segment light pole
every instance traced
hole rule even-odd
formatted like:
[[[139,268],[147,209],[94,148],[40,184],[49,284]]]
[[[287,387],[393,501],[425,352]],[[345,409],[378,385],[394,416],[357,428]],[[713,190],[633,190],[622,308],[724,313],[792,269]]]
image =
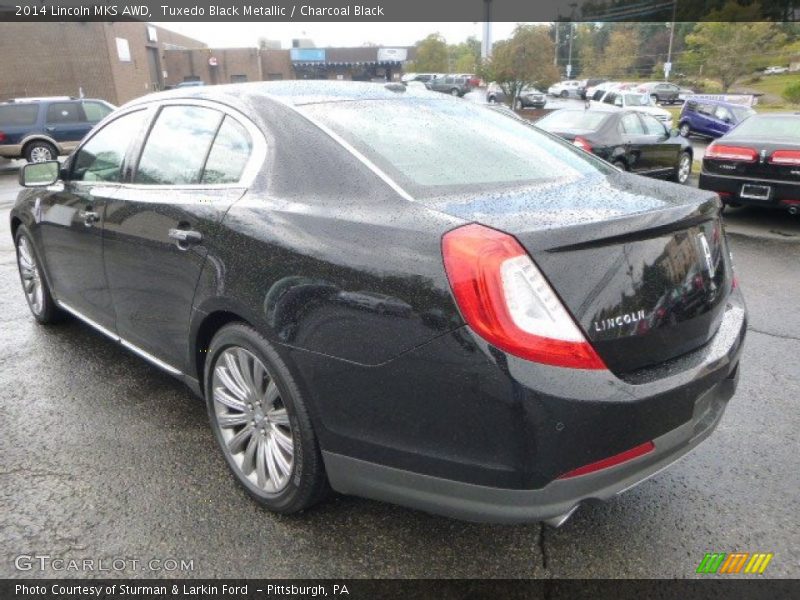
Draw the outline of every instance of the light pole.
[[[676,12],[677,4],[677,0],[673,0],[672,20],[669,26],[670,30],[670,35],[669,39],[668,52],[667,60],[664,65],[664,79],[666,82],[669,78],[669,74],[671,70],[672,65],[671,60],[671,56],[673,44],[675,25]]]
[[[571,78],[572,68],[572,56],[574,33],[575,35],[574,22],[575,10],[577,6],[577,3],[571,3],[570,25],[569,34],[569,51],[568,62],[566,70],[567,79]]]
[[[481,50],[481,58],[485,60],[491,56],[492,50],[492,46],[491,15],[491,4],[492,0],[484,0],[484,17]]]

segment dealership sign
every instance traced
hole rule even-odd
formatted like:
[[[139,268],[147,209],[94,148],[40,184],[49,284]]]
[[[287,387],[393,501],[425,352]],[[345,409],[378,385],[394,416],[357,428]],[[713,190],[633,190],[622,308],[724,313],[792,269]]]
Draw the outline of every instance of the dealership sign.
[[[321,48],[292,48],[290,51],[290,57],[293,62],[325,62],[326,58],[326,50]]]
[[[732,104],[737,104],[747,106],[753,106],[757,104],[758,98],[756,95],[748,94],[695,94],[686,99],[699,100],[711,100],[724,102]]]

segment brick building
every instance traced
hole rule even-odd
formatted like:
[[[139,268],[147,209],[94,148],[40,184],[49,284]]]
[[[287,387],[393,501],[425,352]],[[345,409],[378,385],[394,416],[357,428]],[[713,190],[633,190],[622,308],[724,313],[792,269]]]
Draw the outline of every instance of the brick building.
[[[168,78],[164,56],[166,49],[197,49],[205,47],[203,43],[165,29],[141,22],[124,22],[10,23],[0,23],[0,54],[2,61],[0,72],[0,99],[17,97],[58,95],[77,96],[82,92],[87,97],[97,97],[118,105],[149,92],[163,87]]]

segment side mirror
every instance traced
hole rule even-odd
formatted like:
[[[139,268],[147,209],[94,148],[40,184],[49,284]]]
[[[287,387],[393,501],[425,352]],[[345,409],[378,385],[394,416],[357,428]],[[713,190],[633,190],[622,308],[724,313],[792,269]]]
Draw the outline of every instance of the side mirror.
[[[19,171],[19,182],[21,186],[28,187],[45,187],[53,184],[58,180],[60,172],[60,163],[57,161],[46,161],[42,162],[25,164]]]

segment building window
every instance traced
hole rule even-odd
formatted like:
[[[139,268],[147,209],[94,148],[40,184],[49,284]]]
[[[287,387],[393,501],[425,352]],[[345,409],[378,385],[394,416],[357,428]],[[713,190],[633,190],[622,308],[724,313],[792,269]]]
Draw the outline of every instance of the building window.
[[[231,83],[243,83],[248,81],[247,75],[243,74],[233,74],[235,75],[231,75],[230,79]]]
[[[131,62],[131,56],[129,44],[127,40],[128,39],[116,37],[116,43],[117,51],[120,62]]]
[[[147,26],[147,36],[148,42],[154,43],[158,41],[157,35],[157,31],[156,27],[152,26]]]

